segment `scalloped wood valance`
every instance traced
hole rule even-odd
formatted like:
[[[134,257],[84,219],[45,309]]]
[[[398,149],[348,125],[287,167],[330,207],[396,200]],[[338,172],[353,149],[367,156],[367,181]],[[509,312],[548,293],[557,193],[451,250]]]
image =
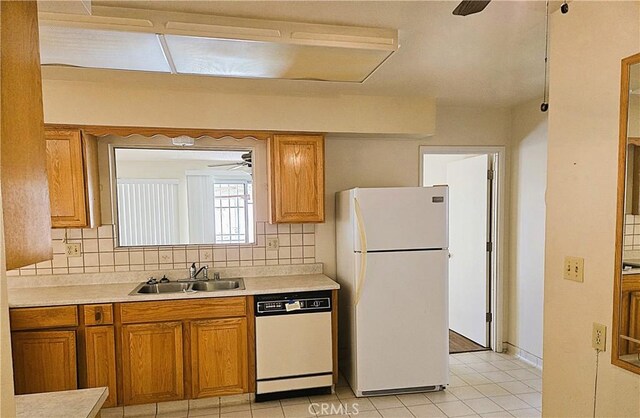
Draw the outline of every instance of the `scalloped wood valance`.
[[[134,135],[139,135],[147,137],[151,137],[159,135],[171,138],[186,136],[194,138],[209,137],[215,139],[220,139],[229,137],[237,139],[250,138],[254,138],[258,140],[266,140],[275,132],[263,131],[229,130],[222,130],[191,128],[174,128],[152,127],[118,126],[84,125],[54,124],[45,124],[46,129],[79,129],[86,133],[96,136],[116,135],[126,137]]]

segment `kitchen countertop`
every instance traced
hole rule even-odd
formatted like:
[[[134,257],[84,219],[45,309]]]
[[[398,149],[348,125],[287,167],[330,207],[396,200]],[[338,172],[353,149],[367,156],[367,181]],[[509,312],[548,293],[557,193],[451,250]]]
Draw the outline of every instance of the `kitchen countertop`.
[[[17,418],[52,418],[56,417],[73,418],[92,418],[97,416],[108,395],[108,389],[105,387],[76,390],[41,393],[15,396]]]
[[[99,303],[132,302],[225,297],[307,291],[330,290],[339,289],[339,284],[324,274],[307,274],[303,275],[256,277],[244,277],[245,290],[231,290],[207,292],[174,293],[158,294],[144,294],[128,295],[140,282],[56,286],[8,289],[9,308],[24,307],[73,305]]]
[[[633,267],[634,268],[630,268],[624,269],[623,267],[622,273],[623,275],[638,274],[640,273],[640,267]],[[629,259],[623,259],[623,264],[625,263],[636,264],[640,266],[640,260],[636,259],[632,259],[628,258]]]

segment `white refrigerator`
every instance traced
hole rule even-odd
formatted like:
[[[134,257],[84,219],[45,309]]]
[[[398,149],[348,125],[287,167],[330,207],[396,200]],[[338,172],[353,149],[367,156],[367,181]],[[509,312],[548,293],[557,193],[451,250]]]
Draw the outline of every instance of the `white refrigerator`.
[[[448,361],[448,188],[443,186],[425,188],[419,187],[395,188],[357,188],[336,193],[337,278],[341,285],[340,304],[340,366],[357,397],[429,391],[444,389],[449,380]]]

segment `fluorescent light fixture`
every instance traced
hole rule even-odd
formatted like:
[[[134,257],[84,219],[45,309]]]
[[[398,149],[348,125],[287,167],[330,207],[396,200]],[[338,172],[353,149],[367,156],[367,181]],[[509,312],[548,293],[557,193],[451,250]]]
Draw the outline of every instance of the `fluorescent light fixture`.
[[[363,82],[392,52],[367,49],[292,44],[206,38],[166,35],[166,41],[178,73],[208,75],[226,77],[288,79],[351,82]]]
[[[257,78],[351,82],[362,83],[398,49],[398,31],[390,29],[354,27],[260,20],[106,7],[95,7],[93,16],[81,16],[46,13],[40,17],[42,64],[204,75],[222,77]]]
[[[40,31],[40,39],[41,61],[42,65],[60,65],[81,67],[130,70],[160,72],[172,72],[157,36],[151,33],[118,31],[75,27],[53,26],[41,26]]]

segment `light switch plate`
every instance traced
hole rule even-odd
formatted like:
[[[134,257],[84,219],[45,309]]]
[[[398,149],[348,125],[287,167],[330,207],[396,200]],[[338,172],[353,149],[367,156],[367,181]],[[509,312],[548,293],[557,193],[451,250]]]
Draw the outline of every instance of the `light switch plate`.
[[[79,243],[66,243],[65,246],[65,253],[67,257],[77,257],[81,256],[81,244]]]
[[[564,262],[563,275],[564,279],[579,282],[584,282],[584,258],[578,257],[566,256]]]
[[[592,334],[592,347],[600,351],[606,351],[606,326],[598,323],[593,323]]]
[[[279,248],[279,240],[276,236],[276,238],[267,238],[266,243],[266,249],[269,250],[278,250]]]

